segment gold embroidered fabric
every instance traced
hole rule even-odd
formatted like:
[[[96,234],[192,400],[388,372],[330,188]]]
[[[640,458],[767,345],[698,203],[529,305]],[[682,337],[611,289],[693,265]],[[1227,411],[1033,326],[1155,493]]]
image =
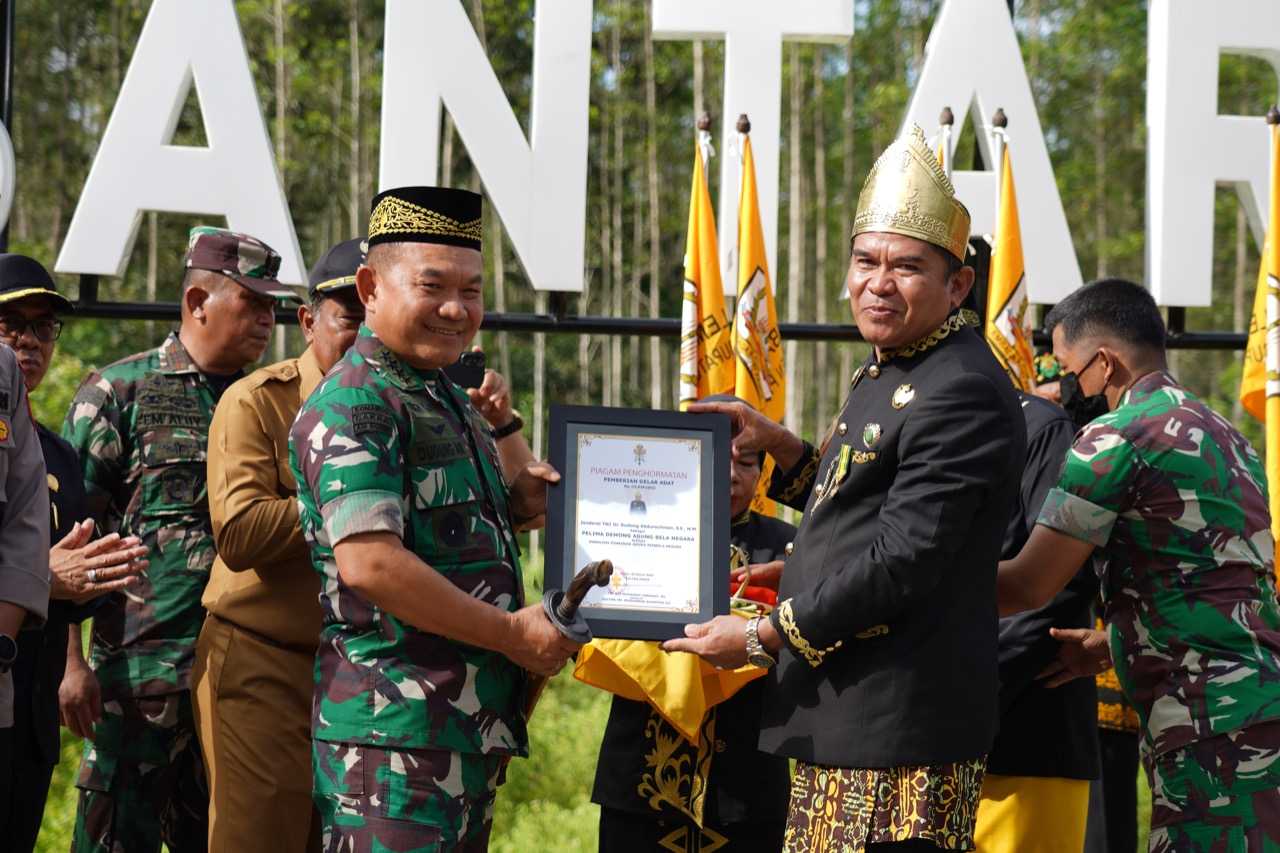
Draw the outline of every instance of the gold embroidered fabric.
[[[795,620],[790,598],[780,604],[777,610],[780,626],[792,647],[813,667],[819,666],[826,655],[842,647],[842,641],[838,641],[831,646],[821,649],[815,647],[802,636]]]
[[[820,462],[820,456],[818,450],[812,450],[803,468],[793,479],[790,485],[777,494],[778,500],[787,504],[809,489],[815,478]]]
[[[1141,723],[1136,711],[1124,698],[1115,670],[1110,668],[1095,676],[1098,704],[1097,711],[1099,728],[1135,734],[1141,731]],[[1096,629],[1105,630],[1105,626],[1101,620],[1096,620]]]
[[[924,839],[945,850],[971,850],[985,767],[985,757],[946,765],[887,768],[834,768],[798,762],[793,780],[784,845],[784,853],[860,853],[870,844]]]
[[[890,145],[877,160],[864,183],[859,199],[852,236],[868,232],[883,232],[899,234],[923,240],[942,248],[963,262],[969,237],[971,218],[966,208],[956,197],[954,186],[928,145],[920,128],[913,125],[910,131]]]
[[[637,793],[653,811],[662,812],[664,804],[691,819],[698,827],[702,828],[706,790],[715,742],[715,708],[709,712],[699,734],[699,742],[696,749],[659,715],[652,710],[644,730],[645,739],[652,744],[645,756],[646,771],[637,787]]]
[[[963,309],[948,317],[940,327],[919,340],[896,349],[887,349],[882,351],[878,360],[882,364],[894,358],[907,358],[928,351],[955,332],[967,327],[979,325],[980,321],[975,311]]]
[[[445,215],[388,194],[379,202],[370,217],[368,236],[370,240],[390,234],[428,234],[473,240],[479,243],[482,239],[482,220],[478,218],[467,222],[461,222]]]

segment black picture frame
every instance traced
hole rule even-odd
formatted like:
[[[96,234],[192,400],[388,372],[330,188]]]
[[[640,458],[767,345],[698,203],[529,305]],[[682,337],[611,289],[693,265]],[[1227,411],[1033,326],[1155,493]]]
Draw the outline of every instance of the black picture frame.
[[[580,610],[597,638],[664,640],[683,635],[685,624],[701,622],[729,613],[729,573],[728,568],[730,513],[729,497],[731,422],[727,415],[606,407],[555,405],[550,408],[549,460],[561,475],[561,481],[548,489],[544,582],[547,589],[565,589],[581,566],[572,565],[578,545],[573,539],[577,524],[578,435],[585,432],[638,437],[693,439],[701,442],[701,473],[698,604],[698,611],[625,610],[584,605]]]

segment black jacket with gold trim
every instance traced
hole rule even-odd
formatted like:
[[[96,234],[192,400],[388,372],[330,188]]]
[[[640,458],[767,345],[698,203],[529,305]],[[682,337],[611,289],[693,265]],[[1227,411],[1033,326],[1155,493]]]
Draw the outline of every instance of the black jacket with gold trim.
[[[760,748],[811,763],[849,768],[935,765],[981,757],[990,750],[997,721],[997,618],[995,576],[1004,533],[1018,493],[1026,450],[1026,430],[1014,388],[981,337],[967,326],[977,322],[972,312],[958,312],[922,341],[872,357],[854,375],[846,402],[823,452],[808,446],[800,463],[773,476],[770,496],[805,512],[781,581],[780,604],[771,617],[785,646],[766,692]]]

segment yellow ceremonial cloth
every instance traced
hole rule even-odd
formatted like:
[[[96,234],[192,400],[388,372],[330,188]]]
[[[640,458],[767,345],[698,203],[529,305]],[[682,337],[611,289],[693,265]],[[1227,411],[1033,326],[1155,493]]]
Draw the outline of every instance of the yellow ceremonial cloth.
[[[764,675],[766,670],[749,665],[733,670],[719,670],[691,653],[664,653],[657,642],[597,639],[580,649],[574,674],[578,680],[634,701],[647,702],[690,743],[697,744],[700,726],[707,713],[713,706],[727,700],[748,683]]]
[[[1044,777],[1006,776],[987,773],[984,779],[974,838],[977,853],[1079,853],[1083,849],[1088,808],[1089,782],[1084,780]]]

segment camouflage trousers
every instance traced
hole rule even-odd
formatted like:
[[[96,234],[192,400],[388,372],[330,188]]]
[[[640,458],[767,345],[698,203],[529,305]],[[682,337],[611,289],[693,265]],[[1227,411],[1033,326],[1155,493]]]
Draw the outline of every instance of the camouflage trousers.
[[[424,749],[384,749],[370,746],[313,740],[313,788],[322,827],[322,849],[327,853],[434,853],[441,850],[474,853],[487,850],[496,791],[503,769],[503,756],[458,753]]]
[[[103,716],[95,729],[95,741],[87,742],[76,786],[80,789],[72,846],[72,853],[149,853],[160,850],[161,840],[175,853],[206,850],[208,795],[204,771],[193,722],[190,693],[184,692],[166,695],[108,700],[103,702]]]
[[[1267,722],[1195,743],[1157,757],[1147,766],[1152,786],[1152,811],[1149,850],[1153,853],[1266,853],[1280,850],[1280,722]]]

